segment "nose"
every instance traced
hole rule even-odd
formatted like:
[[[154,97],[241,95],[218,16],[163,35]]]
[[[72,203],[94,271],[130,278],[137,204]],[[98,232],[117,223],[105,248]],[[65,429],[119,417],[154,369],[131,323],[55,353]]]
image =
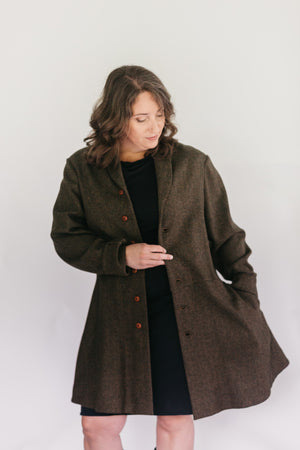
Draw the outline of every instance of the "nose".
[[[153,135],[158,134],[160,131],[160,121],[156,118],[154,118],[149,121],[149,129]]]

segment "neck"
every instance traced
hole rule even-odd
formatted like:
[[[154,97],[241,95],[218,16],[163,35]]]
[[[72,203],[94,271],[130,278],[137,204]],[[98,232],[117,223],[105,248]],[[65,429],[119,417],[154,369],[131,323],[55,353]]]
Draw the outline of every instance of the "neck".
[[[129,162],[134,162],[140,159],[143,159],[145,152],[146,151],[136,152],[131,152],[127,151],[129,152],[121,152],[120,155],[120,161]]]

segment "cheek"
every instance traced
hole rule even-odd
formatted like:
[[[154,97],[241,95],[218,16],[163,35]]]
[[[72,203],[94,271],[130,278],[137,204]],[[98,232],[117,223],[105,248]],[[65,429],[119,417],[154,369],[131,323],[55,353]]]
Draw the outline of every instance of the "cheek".
[[[137,140],[144,137],[145,133],[145,130],[139,129],[137,130],[135,130],[134,137]]]
[[[131,140],[136,142],[143,138],[145,134],[145,131],[143,131],[139,129],[140,130],[132,130],[131,135]]]
[[[139,138],[139,134],[141,134],[134,128],[136,127],[131,126],[128,131],[127,136],[129,139],[134,140],[138,139]]]

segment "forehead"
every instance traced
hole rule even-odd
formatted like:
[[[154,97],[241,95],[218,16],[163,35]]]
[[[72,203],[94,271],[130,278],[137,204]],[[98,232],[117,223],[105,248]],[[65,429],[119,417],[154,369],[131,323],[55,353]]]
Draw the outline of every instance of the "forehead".
[[[136,99],[132,106],[132,113],[134,114],[155,112],[161,108],[162,104],[157,102],[156,98],[150,93],[150,92],[146,91],[139,94]]]

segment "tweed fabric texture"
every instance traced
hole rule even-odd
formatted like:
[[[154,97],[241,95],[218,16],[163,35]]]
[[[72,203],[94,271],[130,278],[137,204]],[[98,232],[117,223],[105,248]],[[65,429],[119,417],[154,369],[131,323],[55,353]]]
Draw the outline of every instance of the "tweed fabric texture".
[[[289,363],[269,327],[261,310],[256,287],[256,274],[248,261],[251,251],[245,240],[245,232],[232,220],[225,188],[218,172],[207,155],[192,147],[177,142],[173,155],[165,159],[154,157],[157,182],[159,210],[158,240],[174,257],[166,265],[172,295],[186,375],[195,420],[229,408],[248,407],[268,399],[273,380]],[[96,281],[78,353],[73,390],[72,401],[103,412],[130,414],[153,414],[149,337],[144,269],[134,272],[126,266],[125,247],[132,242],[143,242],[123,176],[120,163],[114,168],[99,169],[86,163],[83,147],[67,159],[64,175],[54,207],[51,235],[58,255],[66,262],[76,268],[97,274]],[[217,271],[231,283],[227,284],[219,278]],[[135,296],[140,296],[141,302],[134,301]],[[126,194],[120,196],[120,189]]]

